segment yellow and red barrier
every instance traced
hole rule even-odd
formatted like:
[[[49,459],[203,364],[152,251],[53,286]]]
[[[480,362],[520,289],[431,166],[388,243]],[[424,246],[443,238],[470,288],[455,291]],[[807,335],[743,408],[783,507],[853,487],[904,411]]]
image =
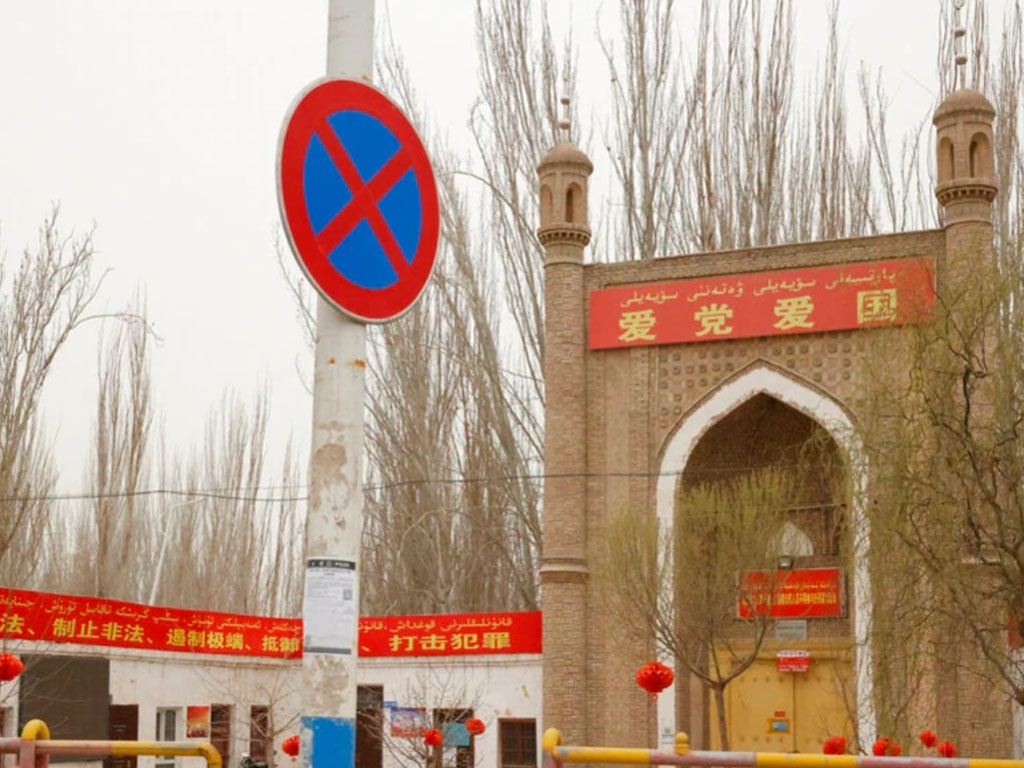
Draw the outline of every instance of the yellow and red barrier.
[[[42,720],[32,720],[25,725],[20,738],[0,738],[0,754],[19,754],[18,768],[48,768],[50,755],[60,755],[80,757],[130,756],[191,756],[204,758],[208,768],[223,768],[220,754],[211,744],[190,742],[103,741],[83,740],[52,740],[47,726]]]
[[[690,750],[688,736],[684,733],[676,734],[673,751],[636,748],[569,746],[563,745],[561,733],[556,729],[552,728],[545,731],[542,742],[543,768],[563,768],[566,763],[646,765],[721,766],[732,768],[1006,768],[1024,768],[1024,760],[975,758],[949,758],[930,756],[884,757],[861,755],[794,754],[784,753],[711,751]]]

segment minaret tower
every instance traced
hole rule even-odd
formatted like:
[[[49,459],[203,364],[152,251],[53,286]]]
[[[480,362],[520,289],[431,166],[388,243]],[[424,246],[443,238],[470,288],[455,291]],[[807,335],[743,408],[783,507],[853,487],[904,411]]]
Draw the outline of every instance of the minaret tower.
[[[586,500],[586,398],[585,361],[586,339],[583,252],[591,237],[587,213],[588,179],[594,167],[586,155],[570,143],[567,97],[562,99],[566,114],[559,126],[563,139],[547,153],[538,166],[540,193],[540,227],[537,235],[545,250],[545,304],[544,369],[546,400],[543,552],[540,572],[543,608],[544,673],[543,678],[543,716],[545,727],[559,727],[568,743],[586,743],[587,574],[585,514]]]
[[[978,91],[964,87],[964,68],[967,58],[963,51],[965,32],[959,16],[964,0],[953,0],[955,9],[954,20],[954,40],[957,71],[956,78],[960,86],[941,103],[934,114],[933,123],[936,127],[937,177],[936,197],[943,208],[943,224],[946,234],[948,281],[952,284],[967,277],[980,266],[977,259],[991,254],[992,236],[991,205],[998,191],[994,163],[993,123],[995,110],[987,98]]]
[[[946,97],[934,113],[933,122],[936,128],[937,176],[936,196],[942,208],[942,224],[945,234],[945,269],[938,274],[940,291],[944,296],[943,306],[952,314],[968,313],[968,328],[985,310],[996,269],[993,247],[992,204],[998,192],[994,161],[993,123],[996,112],[989,100],[976,90],[965,87],[964,69],[967,59],[964,50],[965,29],[959,21],[964,0],[954,0],[954,37],[957,89]],[[935,689],[935,727],[957,739],[968,736],[960,730],[963,722],[958,698],[942,694],[941,689],[958,689],[964,681],[959,665],[950,665],[945,661],[958,652],[955,628],[946,634],[949,645],[939,652],[933,675],[944,684]],[[978,396],[974,409],[984,409],[984,396]],[[966,343],[954,338],[952,344]]]

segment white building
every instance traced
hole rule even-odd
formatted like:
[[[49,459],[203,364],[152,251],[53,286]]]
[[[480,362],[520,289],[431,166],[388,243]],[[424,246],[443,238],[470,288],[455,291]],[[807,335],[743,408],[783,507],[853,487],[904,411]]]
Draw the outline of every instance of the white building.
[[[178,614],[223,620],[226,615],[179,611],[83,598],[0,590],[0,600],[8,593],[1,650],[17,653],[27,666],[20,679],[0,685],[0,729],[11,737],[26,720],[40,716],[50,726],[53,738],[92,738],[212,741],[230,768],[236,767],[244,753],[284,768],[290,759],[281,752],[281,741],[299,730],[301,659],[267,655],[281,646],[294,653],[292,643],[244,640],[230,653],[198,648],[193,652],[147,649],[187,635],[175,625],[153,629],[150,624]],[[476,615],[363,619],[359,645],[370,656],[359,660],[357,768],[407,768],[424,764],[421,730],[440,725],[447,744],[433,756],[433,765],[442,768],[528,768],[538,765],[541,677],[539,614]],[[104,768],[203,768],[201,758],[158,759],[108,758]],[[86,627],[82,614],[92,608],[89,635],[104,631],[117,615],[134,617],[96,640],[78,642],[74,636],[54,640],[54,628]],[[501,648],[510,635],[488,631],[512,621],[509,617],[527,617],[527,646],[513,624],[511,647]],[[484,733],[471,739],[457,721],[477,717],[487,726]],[[150,634],[128,648],[128,621],[135,621]],[[210,630],[204,639],[219,648],[219,632]],[[37,609],[43,604],[66,606],[55,613]],[[110,622],[95,618],[103,604]],[[288,620],[260,620],[281,628]],[[431,655],[417,655],[420,645],[431,648]],[[256,621],[250,617],[227,617],[234,621]],[[27,606],[27,596],[35,596],[35,607]],[[529,646],[535,652],[507,652]]]

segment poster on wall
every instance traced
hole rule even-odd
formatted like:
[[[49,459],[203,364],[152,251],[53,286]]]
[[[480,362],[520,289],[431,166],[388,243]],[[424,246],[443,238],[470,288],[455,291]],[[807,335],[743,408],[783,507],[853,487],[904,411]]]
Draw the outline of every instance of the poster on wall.
[[[418,738],[429,729],[427,714],[425,708],[397,707],[392,707],[390,716],[391,736],[401,738]]]
[[[186,738],[208,739],[210,737],[211,723],[211,708],[208,704],[204,706],[188,706],[186,716]]]
[[[307,560],[303,614],[304,636],[304,653],[341,654],[352,654],[356,632],[356,577],[355,562],[341,559],[325,558],[312,558]]]

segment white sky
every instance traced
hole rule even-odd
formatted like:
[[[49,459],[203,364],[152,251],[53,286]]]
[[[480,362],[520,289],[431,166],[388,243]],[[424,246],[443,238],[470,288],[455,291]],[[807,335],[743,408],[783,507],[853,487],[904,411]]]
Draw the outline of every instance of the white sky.
[[[8,260],[19,254],[54,201],[60,203],[63,229],[96,227],[97,267],[110,270],[98,307],[119,310],[137,288],[146,292],[151,317],[164,343],[153,351],[155,393],[169,444],[183,447],[197,442],[208,410],[228,388],[249,399],[264,380],[271,388],[271,441],[279,445],[292,433],[300,447],[308,444],[311,403],[295,372],[296,357],[307,353],[273,255],[273,239],[278,220],[274,175],[276,144],[282,115],[298,90],[325,71],[326,0],[0,0],[0,235]],[[861,61],[883,68],[892,97],[892,137],[929,114],[934,102],[937,16],[940,0],[840,0],[844,53],[851,79]],[[436,122],[456,138],[464,130],[475,89],[474,0],[377,0],[378,21],[388,18],[396,44],[407,58],[414,85]],[[66,491],[81,489],[93,414],[99,327],[78,335],[57,361],[43,407]],[[596,19],[613,17],[615,0],[550,0],[556,34],[563,36],[572,24],[579,55],[582,113],[603,113],[608,71],[595,41]],[[826,0],[796,0],[798,65],[811,76],[822,47]],[[991,28],[997,28],[1005,0],[989,0]],[[696,14],[698,0],[677,0],[681,15]],[[597,168],[607,161],[595,152]]]

